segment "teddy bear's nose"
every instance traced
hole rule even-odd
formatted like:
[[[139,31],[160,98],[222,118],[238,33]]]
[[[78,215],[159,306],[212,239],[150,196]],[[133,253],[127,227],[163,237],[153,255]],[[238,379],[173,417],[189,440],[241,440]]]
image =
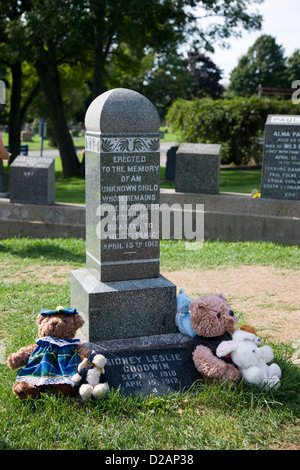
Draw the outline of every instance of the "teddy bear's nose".
[[[234,316],[234,312],[232,310],[228,310],[230,311],[228,312],[230,316]]]

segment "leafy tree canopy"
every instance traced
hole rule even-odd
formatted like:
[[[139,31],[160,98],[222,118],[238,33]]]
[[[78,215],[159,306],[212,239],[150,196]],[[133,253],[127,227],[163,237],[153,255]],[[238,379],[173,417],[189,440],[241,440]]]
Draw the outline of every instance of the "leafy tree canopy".
[[[287,80],[284,51],[282,46],[277,44],[275,38],[269,35],[261,35],[248,50],[247,54],[240,58],[238,64],[232,71],[230,79],[229,91],[233,92],[237,95],[242,96],[249,96],[255,94],[260,84],[264,87],[291,87]]]

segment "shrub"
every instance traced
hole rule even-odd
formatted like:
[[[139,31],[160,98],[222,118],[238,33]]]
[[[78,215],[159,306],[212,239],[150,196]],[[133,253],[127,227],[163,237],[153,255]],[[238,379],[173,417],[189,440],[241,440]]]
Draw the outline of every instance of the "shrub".
[[[222,143],[222,163],[247,164],[253,159],[260,164],[262,157],[262,149],[259,145],[258,138],[263,135],[266,119],[269,114],[296,114],[300,113],[300,107],[290,101],[280,101],[272,99],[259,99],[258,97],[244,98],[237,97],[233,99],[224,99],[214,100],[210,98],[198,99],[187,101],[180,99],[176,100],[170,108],[167,117],[174,130],[180,132],[181,141],[193,143]]]

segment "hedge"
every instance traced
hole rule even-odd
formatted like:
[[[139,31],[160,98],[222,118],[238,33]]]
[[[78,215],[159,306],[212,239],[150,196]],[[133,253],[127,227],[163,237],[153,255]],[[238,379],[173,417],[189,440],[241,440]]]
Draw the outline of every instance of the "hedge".
[[[228,164],[232,163],[236,165],[247,164],[252,160],[259,164],[262,159],[262,147],[259,143],[259,137],[263,137],[266,119],[269,114],[300,114],[300,105],[293,104],[291,100],[281,101],[273,99],[256,97],[244,98],[237,97],[233,99],[224,99],[214,100],[210,98],[198,99],[191,101],[180,99],[176,100],[169,109],[167,118],[174,131],[179,131],[181,142],[200,143],[222,143],[222,164]]]

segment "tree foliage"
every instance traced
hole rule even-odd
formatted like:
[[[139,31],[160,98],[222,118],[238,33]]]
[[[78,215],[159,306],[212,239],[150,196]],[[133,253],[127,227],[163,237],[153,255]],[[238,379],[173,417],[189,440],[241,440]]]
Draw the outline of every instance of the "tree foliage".
[[[300,114],[300,108],[289,101],[280,101],[269,99],[260,99],[256,97],[247,98],[237,97],[233,99],[226,99],[214,100],[206,98],[187,101],[180,99],[173,103],[168,113],[169,121],[174,130],[180,131],[180,139],[185,142],[196,143],[215,143],[222,144],[222,163],[248,164],[253,158],[257,163],[261,162],[262,153],[258,146],[258,137],[263,134],[265,124],[268,114]]]
[[[261,35],[248,50],[246,54],[240,58],[238,64],[233,70],[231,74],[230,81],[229,90],[240,96],[250,96],[256,93],[260,84],[264,87],[279,87],[290,88],[287,78],[284,51],[282,46],[277,44],[275,38],[269,35]]]
[[[260,15],[247,12],[249,6],[262,0],[82,0],[0,0],[0,36],[2,43],[0,51],[3,59],[13,75],[11,99],[11,118],[11,126],[15,131],[10,138],[11,146],[20,137],[16,136],[20,130],[20,106],[22,90],[22,63],[26,61],[34,66],[59,148],[65,176],[78,175],[78,162],[74,147],[69,135],[59,69],[64,63],[76,67],[82,63],[84,68],[90,67],[89,85],[92,91],[90,101],[101,93],[115,80],[114,74],[121,68],[121,56],[123,60],[122,68],[135,68],[136,62],[123,51],[133,51],[135,58],[144,57],[148,54],[170,57],[180,44],[186,42],[188,37],[192,38],[193,43],[206,50],[213,50],[213,44],[217,41],[223,42],[233,34],[238,35],[241,29],[254,30],[259,28],[261,24]],[[154,72],[159,83],[167,80],[162,69],[158,66]],[[215,17],[215,23],[207,29],[205,25],[207,17]],[[178,92],[173,81],[169,94],[171,98]],[[152,81],[149,76],[149,93],[153,95]],[[171,67],[174,71],[176,67],[174,62]],[[135,85],[141,88],[141,82]]]
[[[222,77],[222,73],[221,71],[212,60],[211,58],[204,54],[196,50],[188,51],[188,61],[189,65],[188,68],[193,78],[193,86],[191,94],[196,97],[202,97],[209,96],[215,98],[220,98],[225,88],[219,83]]]

